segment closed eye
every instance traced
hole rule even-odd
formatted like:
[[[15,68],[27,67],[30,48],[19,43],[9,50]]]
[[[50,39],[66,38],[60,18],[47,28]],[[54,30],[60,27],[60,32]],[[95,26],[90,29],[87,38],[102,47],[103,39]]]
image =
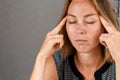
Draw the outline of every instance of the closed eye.
[[[94,24],[96,22],[94,21],[87,21],[84,23],[90,24]]]
[[[67,23],[71,24],[75,24],[77,22],[75,21],[70,21]]]

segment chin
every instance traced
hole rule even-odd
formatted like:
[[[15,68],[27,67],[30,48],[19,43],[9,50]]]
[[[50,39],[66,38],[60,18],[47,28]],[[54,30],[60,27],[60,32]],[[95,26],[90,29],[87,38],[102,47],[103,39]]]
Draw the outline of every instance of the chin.
[[[77,50],[77,52],[82,53],[89,53],[91,51],[87,50]]]
[[[87,47],[81,46],[80,46],[76,48],[77,52],[82,53],[87,53],[91,51],[91,49]]]

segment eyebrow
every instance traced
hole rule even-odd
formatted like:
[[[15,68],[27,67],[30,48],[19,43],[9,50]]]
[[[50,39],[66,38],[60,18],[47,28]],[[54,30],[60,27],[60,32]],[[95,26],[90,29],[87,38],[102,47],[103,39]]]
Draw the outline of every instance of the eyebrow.
[[[86,18],[90,16],[99,15],[97,14],[88,14],[83,17]],[[76,16],[72,14],[66,14],[69,16],[76,18]]]
[[[67,16],[76,17],[75,15],[71,14],[67,14]]]

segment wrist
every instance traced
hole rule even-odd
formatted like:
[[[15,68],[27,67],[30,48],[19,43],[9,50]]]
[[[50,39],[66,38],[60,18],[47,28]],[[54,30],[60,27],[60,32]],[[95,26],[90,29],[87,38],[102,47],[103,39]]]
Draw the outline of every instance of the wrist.
[[[42,62],[40,61],[45,62],[46,62],[47,58],[47,56],[45,56],[40,53],[38,53],[36,60],[36,62]]]

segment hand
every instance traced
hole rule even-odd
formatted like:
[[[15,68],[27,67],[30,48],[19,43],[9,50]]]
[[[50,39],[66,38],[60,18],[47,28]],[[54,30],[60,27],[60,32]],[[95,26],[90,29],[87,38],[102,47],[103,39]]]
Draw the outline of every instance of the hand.
[[[108,33],[105,33],[101,34],[100,39],[101,44],[102,44],[109,50],[111,55],[115,61],[119,61],[120,59],[120,32],[114,27],[112,23],[107,21],[102,17],[100,15],[100,19],[104,27]]]
[[[57,48],[62,48],[62,47],[64,43],[63,39],[63,35],[62,34],[58,34],[59,32],[62,28],[66,21],[66,16],[53,30],[48,33],[42,46],[38,55],[38,56],[41,55],[43,56],[41,57],[47,58],[53,54]]]

